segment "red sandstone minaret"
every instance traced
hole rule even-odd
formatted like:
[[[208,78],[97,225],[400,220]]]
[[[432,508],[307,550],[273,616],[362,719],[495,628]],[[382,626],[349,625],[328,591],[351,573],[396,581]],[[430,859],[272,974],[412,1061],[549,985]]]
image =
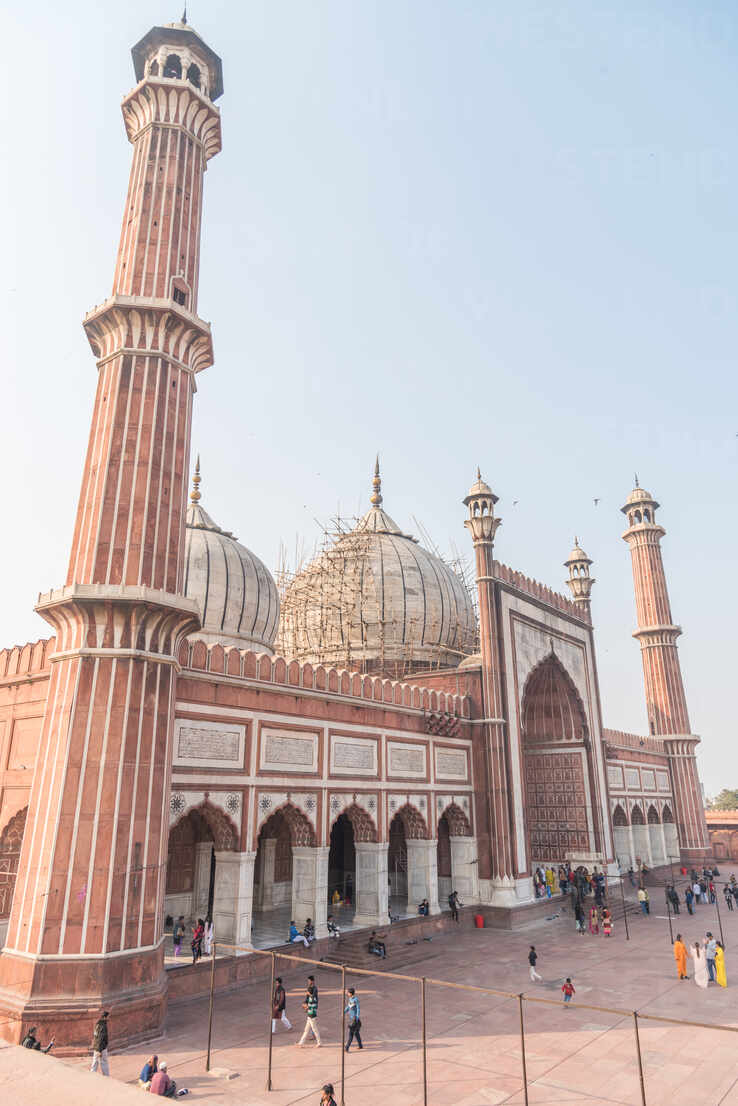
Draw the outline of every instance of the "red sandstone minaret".
[[[514,841],[512,835],[513,820],[509,784],[509,759],[502,685],[502,652],[499,638],[494,581],[494,538],[501,521],[493,512],[498,498],[483,480],[478,469],[476,480],[463,502],[469,508],[469,518],[464,522],[473,539],[478,597],[485,742],[488,782],[490,845],[492,864],[492,904],[502,906],[513,906],[518,902],[515,885]]]
[[[221,60],[185,22],[152,29],[132,50],[137,83],[121,106],[133,158],[111,297],[83,321],[98,367],[97,389],[66,585],[41,597],[37,608],[57,633],[48,696],[6,946],[0,958],[0,1022],[3,1036],[18,1040],[25,1025],[38,1024],[44,1037],[55,1031],[58,1045],[88,1046],[93,1015],[103,1004],[111,1010],[115,1044],[159,1030],[166,997],[162,940],[173,706],[179,640],[200,625],[196,605],[182,596],[185,505],[195,373],[213,363],[210,328],[197,314],[203,176],[208,159],[220,150],[220,115],[213,102],[222,92]]]
[[[638,629],[634,634],[641,646],[647,709],[650,733],[664,740],[669,757],[682,858],[686,860],[697,859],[709,854],[709,841],[695,755],[699,738],[690,734],[690,725],[676,642],[682,628],[673,623],[660,546],[665,531],[654,519],[659,505],[650,494],[640,487],[636,477],[636,485],[622,509],[628,520],[628,527],[622,536],[631,548]]]

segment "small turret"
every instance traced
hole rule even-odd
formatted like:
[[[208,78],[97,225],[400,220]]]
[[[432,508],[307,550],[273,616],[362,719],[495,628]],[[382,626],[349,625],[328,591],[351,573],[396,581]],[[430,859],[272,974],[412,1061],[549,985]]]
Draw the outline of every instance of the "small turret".
[[[478,467],[477,472],[477,478],[463,502],[469,509],[469,517],[464,524],[471,534],[475,545],[481,543],[493,545],[495,534],[502,520],[494,515],[494,507],[499,499],[484,481]]]
[[[566,582],[572,594],[574,602],[581,606],[588,614],[590,610],[590,603],[591,589],[596,580],[590,576],[590,566],[593,562],[586,554],[579,545],[577,536],[575,536],[573,549],[564,565],[569,569],[569,578]]]

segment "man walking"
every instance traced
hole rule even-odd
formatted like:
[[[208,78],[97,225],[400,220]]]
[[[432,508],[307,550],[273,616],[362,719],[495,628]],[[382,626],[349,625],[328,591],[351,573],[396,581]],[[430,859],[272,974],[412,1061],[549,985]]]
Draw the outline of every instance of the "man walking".
[[[644,888],[640,887],[638,891],[637,895],[641,910],[644,916],[648,914],[648,908],[647,893]]]
[[[530,978],[531,982],[537,980],[542,981],[542,976],[536,971],[537,953],[534,946],[531,944],[528,956],[528,960],[530,968]]]
[[[716,982],[716,975],[715,962],[717,947],[717,943],[711,932],[707,931],[705,941],[705,950],[708,972],[708,982]]]
[[[728,884],[723,885],[723,891],[726,904],[729,910],[733,912],[734,906],[733,899],[733,895],[731,890]]]
[[[303,1006],[307,1014],[305,1027],[301,1038],[298,1043],[299,1047],[303,1047],[307,1040],[311,1032],[316,1042],[316,1047],[321,1047],[321,1040],[317,1022],[318,1000],[318,991],[313,976],[309,976],[307,992]]]
[[[286,994],[283,984],[282,977],[277,977],[275,981],[275,986],[272,1001],[272,1033],[275,1033],[278,1019],[279,1019],[288,1031],[292,1029],[292,1026],[286,1015]]]
[[[360,1033],[361,1025],[359,1000],[356,996],[354,987],[348,988],[348,1002],[345,1008],[345,1012],[349,1015],[348,1033],[348,1037],[345,1048],[346,1052],[349,1052],[351,1043],[355,1038],[359,1049],[363,1049],[363,1045]]]
[[[109,1040],[107,1019],[109,1015],[109,1011],[103,1011],[94,1028],[92,1043],[93,1056],[90,1071],[95,1072],[99,1066],[101,1074],[106,1077],[110,1075],[108,1060],[108,1046]]]

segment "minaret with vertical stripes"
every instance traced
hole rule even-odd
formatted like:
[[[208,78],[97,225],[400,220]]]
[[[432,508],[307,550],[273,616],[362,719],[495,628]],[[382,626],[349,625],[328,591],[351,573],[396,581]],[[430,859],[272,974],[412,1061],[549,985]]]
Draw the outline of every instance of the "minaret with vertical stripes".
[[[695,860],[709,853],[709,841],[695,755],[698,738],[690,733],[690,724],[676,641],[683,630],[673,623],[660,544],[665,531],[654,519],[659,505],[648,492],[641,488],[636,477],[636,485],[622,509],[628,520],[628,527],[623,535],[631,550],[638,627],[633,636],[640,642],[644,676],[646,703],[650,734],[663,738],[669,755],[682,858]]]
[[[222,93],[221,61],[191,28],[184,23],[154,28],[132,49],[137,85],[123,100],[123,115],[133,157],[111,298],[86,316],[84,326],[97,363],[97,388],[66,585],[39,598],[37,609],[57,633],[47,702],[6,945],[0,957],[0,1022],[3,1036],[16,1041],[29,1023],[70,1049],[88,1046],[93,1019],[103,1003],[111,1012],[111,1035],[117,1044],[160,1031],[167,1002],[163,966],[163,907],[167,856],[169,788],[177,650],[181,638],[201,625],[197,604],[183,597],[184,524],[195,374],[213,363],[210,328],[197,314],[203,176],[208,160],[220,150],[220,114],[213,101]]]
[[[498,498],[477,472],[477,478],[463,502],[468,507],[469,515],[464,525],[471,533],[474,549],[479,612],[479,627],[484,718],[483,719],[487,779],[485,788],[489,802],[487,817],[489,826],[492,873],[492,905],[509,907],[517,903],[512,810],[509,783],[509,756],[502,682],[502,650],[499,636],[494,574],[494,538],[502,519],[495,516],[494,507]]]

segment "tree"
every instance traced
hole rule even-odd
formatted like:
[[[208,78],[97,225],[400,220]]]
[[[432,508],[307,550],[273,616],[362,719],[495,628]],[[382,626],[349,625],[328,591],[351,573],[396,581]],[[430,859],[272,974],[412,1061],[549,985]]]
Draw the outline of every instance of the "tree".
[[[723,789],[716,797],[707,803],[708,808],[714,810],[738,810],[738,789]]]

